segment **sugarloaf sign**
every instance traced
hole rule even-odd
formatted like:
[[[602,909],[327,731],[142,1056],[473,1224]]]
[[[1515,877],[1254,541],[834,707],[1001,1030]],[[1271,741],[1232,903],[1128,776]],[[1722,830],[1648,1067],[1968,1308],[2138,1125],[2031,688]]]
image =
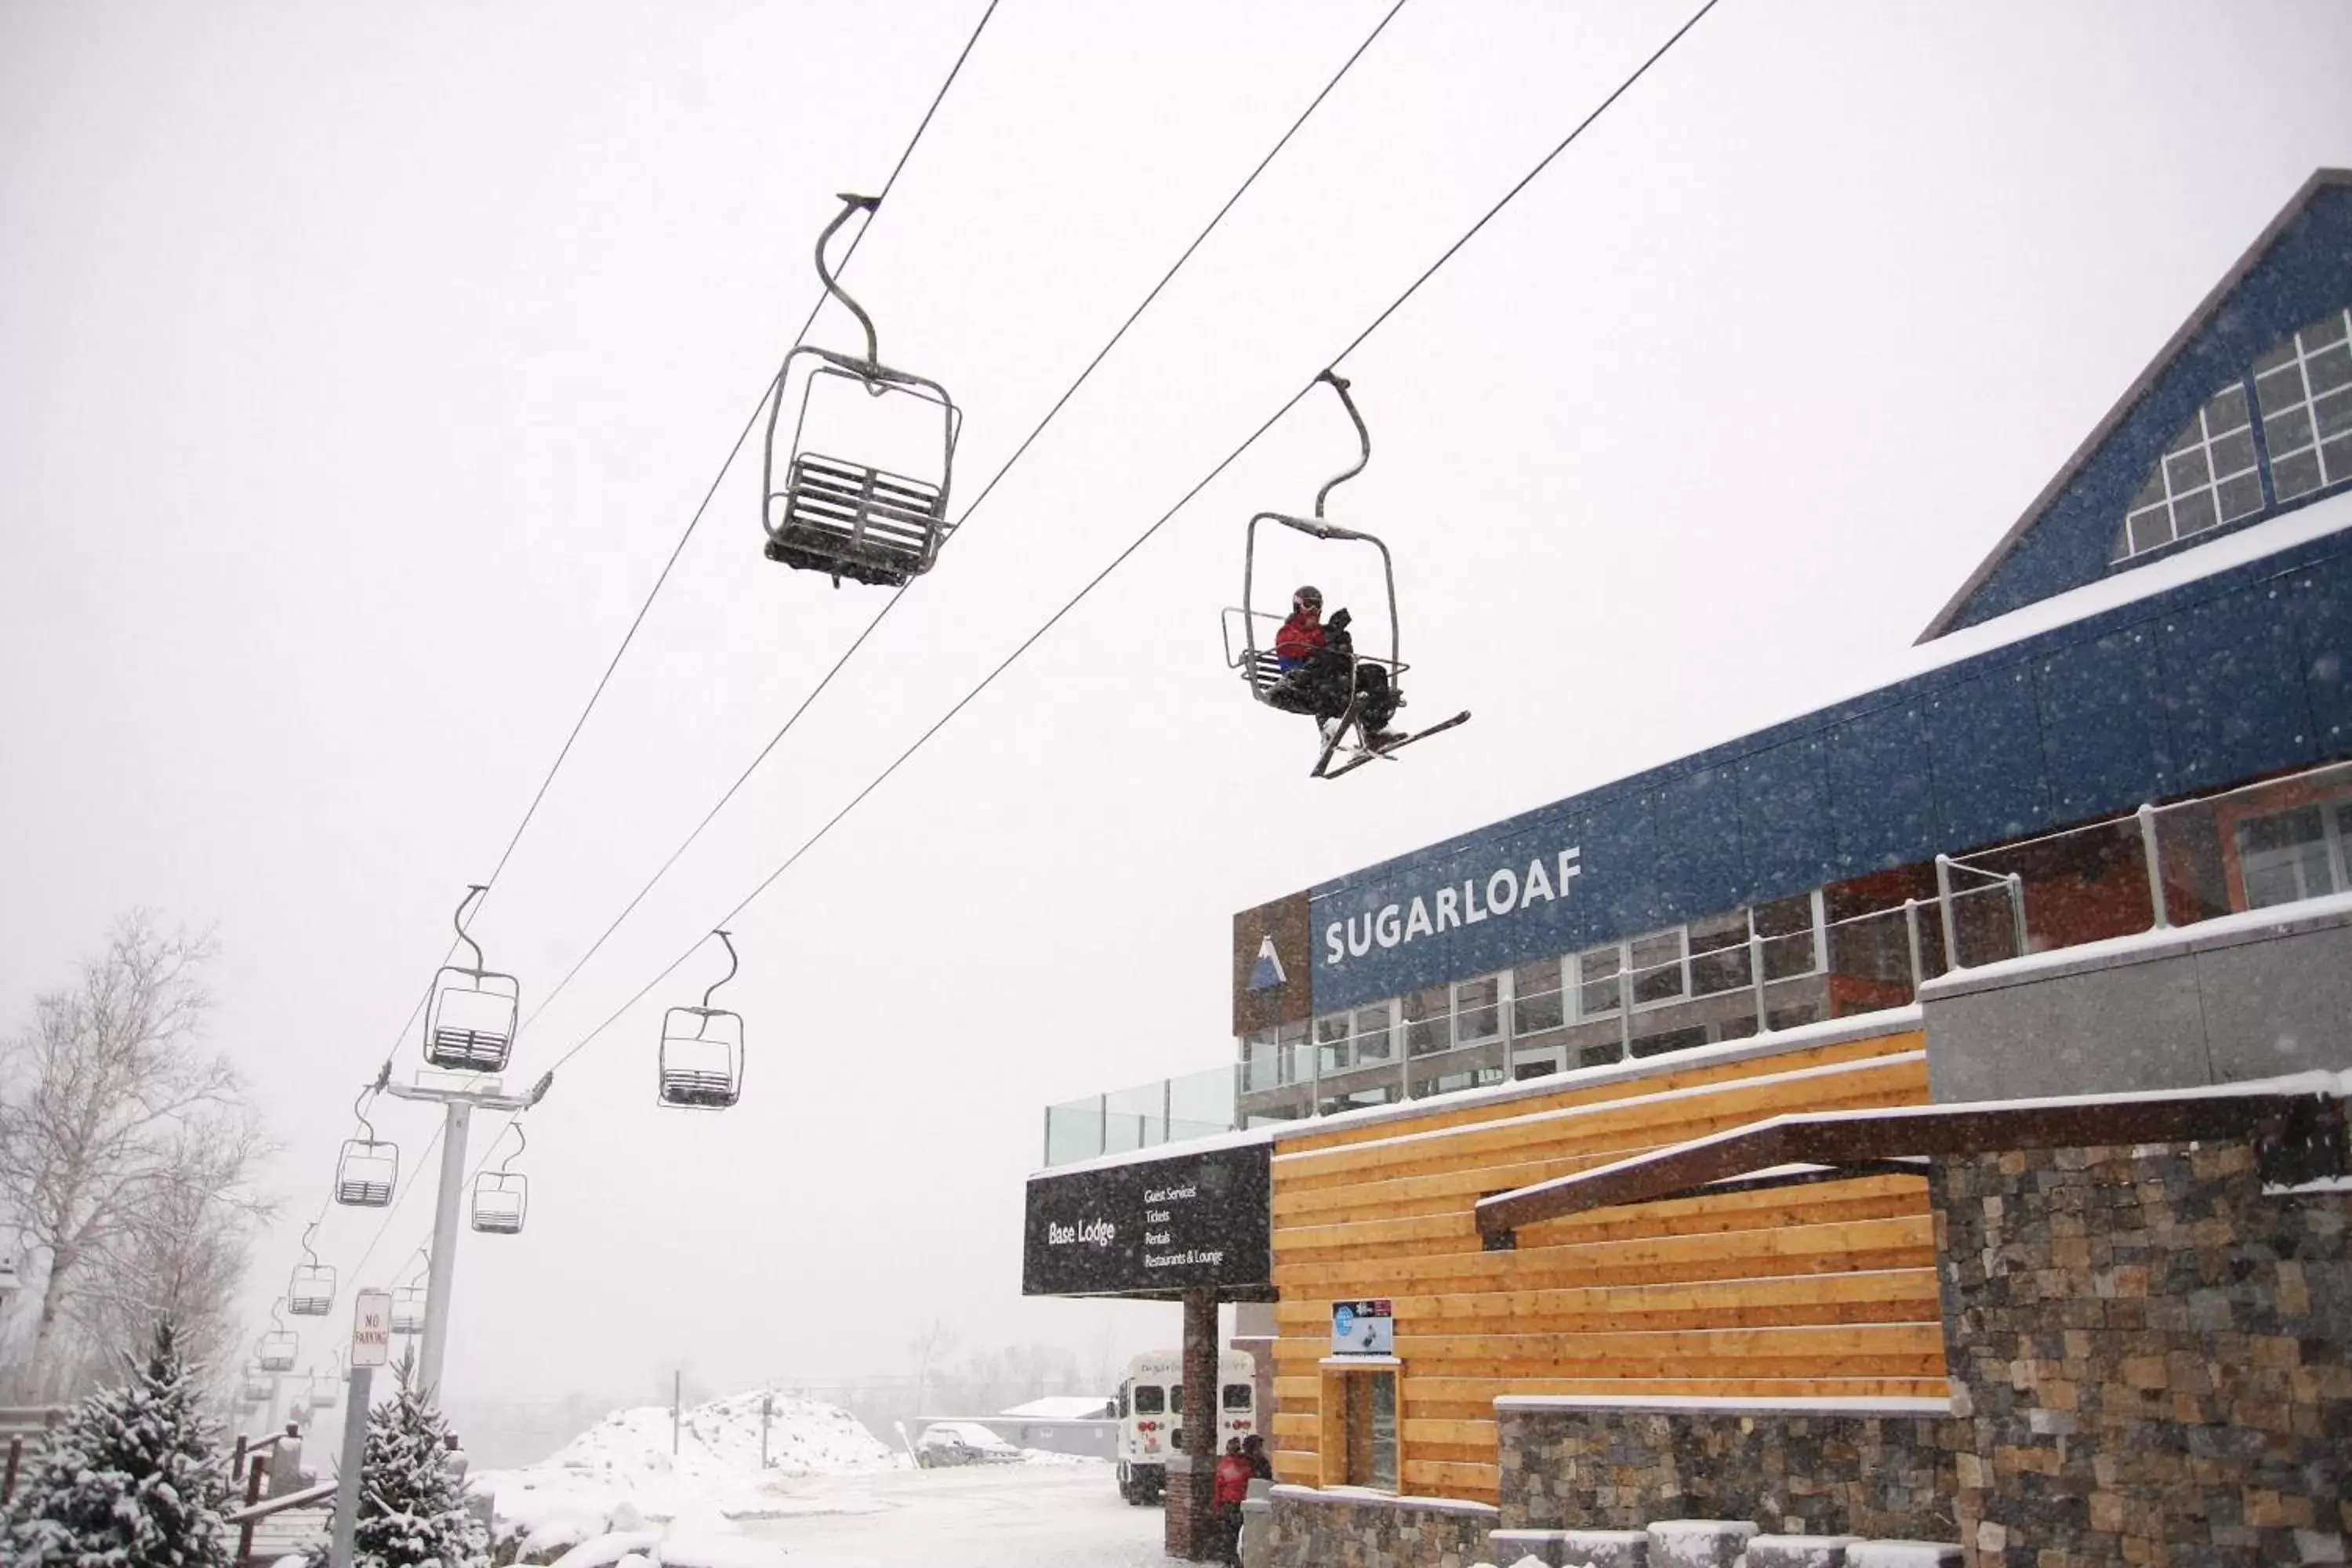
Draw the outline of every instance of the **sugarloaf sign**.
[[[1395,900],[1322,927],[1323,963],[1328,968],[1342,965],[1349,957],[1364,958],[1377,949],[1394,948],[1450,931],[1464,929],[1567,898],[1574,879],[1581,874],[1580,847],[1569,847],[1551,857],[1532,857],[1522,868],[1511,864],[1440,886],[1402,890]]]
[[[1213,1286],[1230,1299],[1270,1298],[1269,1144],[1258,1143],[1037,1173],[1028,1181],[1024,1294],[1171,1296],[1191,1289]]]

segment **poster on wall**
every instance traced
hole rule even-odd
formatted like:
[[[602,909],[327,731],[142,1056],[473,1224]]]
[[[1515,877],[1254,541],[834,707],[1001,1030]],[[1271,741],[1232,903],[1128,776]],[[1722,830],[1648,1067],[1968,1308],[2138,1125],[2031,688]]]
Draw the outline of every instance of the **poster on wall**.
[[[1361,1355],[1393,1356],[1394,1352],[1394,1321],[1391,1300],[1382,1299],[1332,1302],[1330,1353],[1334,1355]]]
[[[1261,1143],[1034,1175],[1028,1183],[1024,1269],[1024,1295],[1174,1295],[1193,1288],[1214,1287],[1232,1300],[1271,1299],[1269,1184],[1270,1144]]]

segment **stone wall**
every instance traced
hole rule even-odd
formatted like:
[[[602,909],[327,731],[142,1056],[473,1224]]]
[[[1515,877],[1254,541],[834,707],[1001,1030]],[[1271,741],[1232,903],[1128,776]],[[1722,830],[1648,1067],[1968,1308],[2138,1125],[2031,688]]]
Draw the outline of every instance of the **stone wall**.
[[[1841,1409],[1829,1401],[1717,1401],[1633,1406],[1616,1402],[1505,1398],[1497,1401],[1501,1510],[1509,1528],[1638,1530],[1655,1520],[1688,1517],[1754,1520],[1769,1532],[1955,1540],[1951,1505],[1958,1455],[1968,1447],[1964,1425],[1925,1401],[1855,1402]]]
[[[1468,1568],[1484,1558],[1486,1538],[1498,1523],[1497,1510],[1481,1503],[1426,1499],[1401,1499],[1355,1490],[1323,1490],[1296,1486],[1276,1486],[1270,1491],[1271,1521],[1267,1534],[1269,1568]]]
[[[1981,1568],[2087,1568],[2094,1564],[2263,1565],[2346,1562],[2352,1510],[2352,1191],[2265,1194],[2245,1144],[1997,1153],[1940,1163],[1934,1184],[1949,1363],[1970,1437],[1957,1471],[1959,1538]]]

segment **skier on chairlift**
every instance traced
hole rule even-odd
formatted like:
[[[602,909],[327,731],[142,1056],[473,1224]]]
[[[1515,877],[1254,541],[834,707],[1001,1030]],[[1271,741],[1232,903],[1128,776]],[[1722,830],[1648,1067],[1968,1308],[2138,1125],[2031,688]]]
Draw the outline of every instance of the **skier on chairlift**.
[[[1294,592],[1291,614],[1277,631],[1274,648],[1284,677],[1265,698],[1272,706],[1312,715],[1327,728],[1347,717],[1352,702],[1357,706],[1357,718],[1366,748],[1378,752],[1404,738],[1386,729],[1401,700],[1391,686],[1388,672],[1378,664],[1356,660],[1348,626],[1350,614],[1344,606],[1323,622],[1321,590],[1304,584]]]

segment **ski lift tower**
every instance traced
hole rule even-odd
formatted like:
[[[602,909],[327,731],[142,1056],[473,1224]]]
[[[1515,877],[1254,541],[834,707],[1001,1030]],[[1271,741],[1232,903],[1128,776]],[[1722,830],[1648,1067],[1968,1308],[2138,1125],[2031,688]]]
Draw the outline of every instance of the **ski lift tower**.
[[[553,1072],[545,1073],[526,1094],[509,1094],[495,1077],[469,1077],[463,1080],[420,1081],[410,1085],[391,1084],[388,1067],[380,1082],[383,1091],[399,1100],[440,1103],[446,1112],[433,1238],[430,1245],[426,1306],[419,1355],[420,1389],[437,1397],[450,1314],[455,1260],[467,1186],[466,1167],[470,1116],[475,1110],[521,1111],[536,1106],[551,1086]]]

